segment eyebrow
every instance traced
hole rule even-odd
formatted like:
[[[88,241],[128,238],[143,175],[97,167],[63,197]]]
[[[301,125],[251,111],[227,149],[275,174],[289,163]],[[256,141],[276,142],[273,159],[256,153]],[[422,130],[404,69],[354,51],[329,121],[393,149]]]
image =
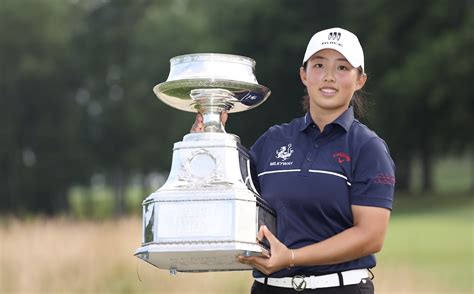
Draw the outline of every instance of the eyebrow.
[[[327,60],[328,58],[318,55],[313,56],[311,59],[322,59]],[[345,58],[339,58],[335,60],[339,61],[343,61],[347,62],[349,61]]]

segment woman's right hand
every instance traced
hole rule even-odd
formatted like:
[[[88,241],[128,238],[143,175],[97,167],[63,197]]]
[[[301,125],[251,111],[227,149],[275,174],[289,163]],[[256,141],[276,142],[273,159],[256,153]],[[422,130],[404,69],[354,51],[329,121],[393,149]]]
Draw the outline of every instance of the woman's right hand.
[[[195,121],[191,128],[190,132],[192,133],[203,132],[204,130],[204,126],[202,114],[198,113],[196,115]],[[228,118],[228,113],[226,112],[222,112],[221,115],[221,121],[224,126]]]
[[[201,114],[199,113],[197,113],[195,119],[195,121],[191,128],[190,132],[193,133],[199,132],[203,132],[203,118]]]

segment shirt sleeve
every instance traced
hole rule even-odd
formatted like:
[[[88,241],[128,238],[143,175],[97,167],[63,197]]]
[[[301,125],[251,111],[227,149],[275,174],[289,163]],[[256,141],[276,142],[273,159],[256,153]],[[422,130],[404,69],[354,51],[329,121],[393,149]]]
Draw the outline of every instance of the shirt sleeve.
[[[350,189],[351,191],[351,204],[356,205],[383,207],[391,210],[392,207],[395,183],[395,165],[389,153],[388,147],[382,139],[376,137],[368,141],[362,148],[353,169],[353,175]]]
[[[257,190],[260,194],[261,193],[260,186],[260,184],[258,176],[259,167],[258,166],[259,159],[261,156],[261,152],[264,147],[264,146],[266,139],[266,133],[259,137],[259,138],[250,149],[250,166],[251,178],[254,186]]]

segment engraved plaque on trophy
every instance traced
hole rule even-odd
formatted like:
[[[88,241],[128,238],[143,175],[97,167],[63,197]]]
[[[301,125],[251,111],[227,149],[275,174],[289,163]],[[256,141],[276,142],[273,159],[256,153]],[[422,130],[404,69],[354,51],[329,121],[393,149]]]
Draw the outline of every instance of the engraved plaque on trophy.
[[[247,270],[252,267],[237,262],[235,256],[240,255],[263,255],[267,249],[263,245],[256,242],[256,236],[260,225],[265,224],[272,232],[276,234],[276,215],[259,195],[251,180],[249,152],[240,144],[240,137],[225,132],[220,115],[222,111],[233,112],[245,111],[263,103],[271,93],[267,87],[258,84],[254,73],[255,63],[252,59],[238,55],[206,53],[177,56],[170,60],[170,71],[167,81],[159,84],[153,89],[158,98],[170,106],[184,111],[201,113],[203,117],[204,132],[186,134],[182,141],[174,144],[171,171],[165,184],[143,201],[143,217],[142,246],[136,250],[135,256],[161,269],[168,269],[172,273],[179,271],[187,272]]]

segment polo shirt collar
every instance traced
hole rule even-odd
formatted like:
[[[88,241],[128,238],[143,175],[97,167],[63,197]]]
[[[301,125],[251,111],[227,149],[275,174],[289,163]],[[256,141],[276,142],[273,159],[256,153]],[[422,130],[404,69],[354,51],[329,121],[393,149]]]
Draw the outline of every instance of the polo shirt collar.
[[[309,127],[309,126],[314,124],[313,120],[312,119],[309,110],[302,119],[301,124],[300,131],[303,131]]]
[[[354,120],[354,114],[353,107],[351,106],[332,123],[340,125],[342,127],[348,132]]]
[[[354,113],[353,108],[351,105],[347,110],[336,119],[330,124],[335,124],[339,125],[347,132],[350,128],[354,120]],[[314,124],[309,111],[308,111],[302,119],[301,128],[300,126],[300,131],[304,131],[306,129],[310,126]]]

